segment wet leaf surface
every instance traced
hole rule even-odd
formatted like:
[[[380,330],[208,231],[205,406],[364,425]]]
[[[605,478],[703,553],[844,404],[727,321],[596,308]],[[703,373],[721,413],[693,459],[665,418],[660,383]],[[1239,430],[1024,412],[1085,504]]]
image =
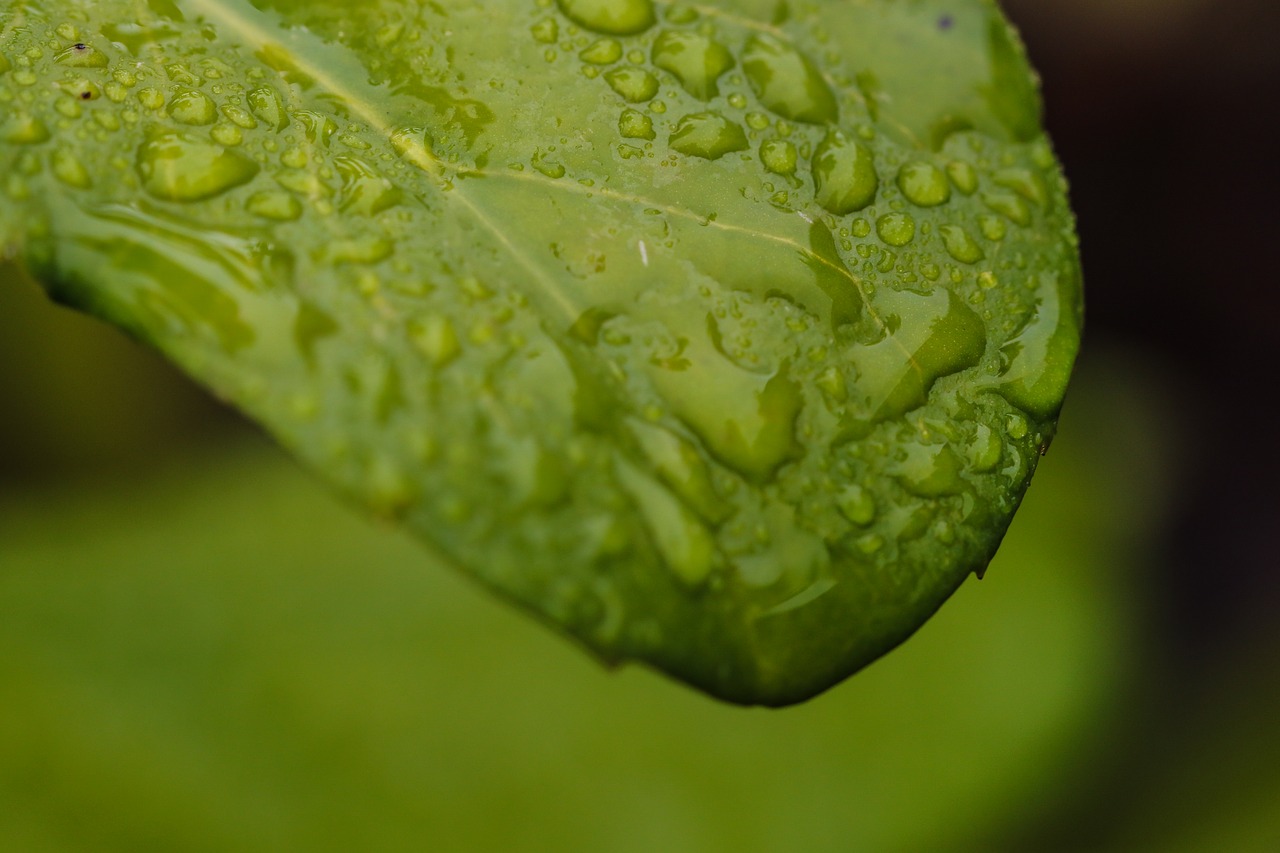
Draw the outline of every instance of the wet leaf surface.
[[[681,6],[638,0],[517,0],[480,4],[169,0],[149,3],[17,3],[0,14],[0,247],[64,302],[112,321],[159,348],[364,505],[401,521],[487,585],[563,629],[607,660],[641,659],[726,700],[773,705],[803,700],[865,665],[912,633],[970,573],[985,569],[1051,436],[1080,334],[1080,275],[1064,184],[1040,125],[1035,86],[1017,41],[991,2],[731,3]]]

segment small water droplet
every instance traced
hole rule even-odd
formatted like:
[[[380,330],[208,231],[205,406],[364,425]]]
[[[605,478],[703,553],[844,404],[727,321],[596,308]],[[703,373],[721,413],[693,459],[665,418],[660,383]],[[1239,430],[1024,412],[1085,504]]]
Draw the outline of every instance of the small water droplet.
[[[580,52],[579,56],[582,61],[595,65],[607,65],[615,63],[622,57],[623,49],[621,43],[614,39],[608,38],[603,38],[596,41]]]
[[[613,90],[625,100],[632,103],[637,103],[650,100],[658,93],[659,83],[656,77],[651,73],[641,68],[629,67],[617,67],[605,73],[605,79]]]
[[[557,0],[560,9],[572,21],[590,30],[611,35],[633,35],[644,31],[656,23],[652,0]]]
[[[222,114],[230,121],[239,127],[245,129],[252,129],[257,127],[258,123],[251,113],[237,106],[228,104],[223,106],[221,109]]]
[[[92,186],[92,180],[88,171],[79,158],[70,149],[58,148],[52,154],[52,172],[60,181],[69,186],[80,189],[86,189]]]
[[[411,322],[409,326],[409,334],[416,349],[436,368],[442,368],[461,355],[461,345],[454,326],[448,318],[440,315],[434,315],[425,319]]]
[[[987,473],[993,470],[999,465],[1003,452],[1003,445],[1000,439],[987,425],[978,424],[973,440],[967,445],[966,452],[972,470],[978,473]]]
[[[343,156],[335,159],[334,164],[343,181],[338,205],[342,211],[369,216],[376,215],[399,204],[403,198],[403,193],[397,186],[367,163],[354,157]]]
[[[898,173],[897,182],[900,189],[908,201],[920,207],[935,207],[950,201],[951,189],[947,176],[933,164],[918,161],[904,165]]]
[[[888,245],[896,247],[906,246],[914,239],[916,228],[916,223],[910,215],[903,213],[891,213],[878,218],[876,225],[877,233],[880,239]]]
[[[930,445],[914,444],[906,447],[906,458],[897,465],[894,471],[896,477],[907,491],[920,498],[935,498],[958,494],[964,491],[965,483],[961,476],[962,464],[956,453],[947,445]]]
[[[745,132],[739,125],[716,113],[707,112],[689,115],[680,120],[671,135],[670,144],[673,149],[681,153],[710,160],[715,160],[729,153],[748,149],[749,145]]]
[[[876,519],[877,509],[874,498],[868,490],[858,484],[852,484],[845,488],[838,497],[838,506],[842,514],[850,521],[860,526],[866,526]]]
[[[984,215],[979,217],[979,225],[984,237],[991,241],[999,241],[1004,239],[1007,235],[1007,228],[1003,220],[991,215]]]
[[[243,131],[238,127],[232,124],[226,123],[220,123],[210,130],[211,137],[218,143],[227,147],[234,147],[240,145],[243,141]]]
[[[270,87],[260,87],[249,93],[247,99],[252,114],[260,121],[278,131],[287,127],[290,121],[288,114],[278,93]]]
[[[947,165],[946,170],[948,176],[958,191],[965,195],[972,195],[978,189],[978,175],[976,170],[970,163],[963,161],[953,161]]]
[[[782,175],[790,175],[794,173],[797,167],[798,153],[794,144],[788,141],[774,138],[766,140],[760,146],[760,160],[768,171]]]
[[[717,80],[735,64],[732,55],[722,44],[700,33],[680,30],[670,30],[660,33],[651,51],[654,65],[671,73],[691,95],[705,101],[718,95]]]
[[[176,121],[190,125],[210,125],[216,120],[217,114],[216,105],[207,95],[197,90],[188,90],[177,94],[170,101],[168,107],[170,116]]]
[[[394,245],[390,240],[378,235],[369,234],[361,236],[335,240],[326,245],[325,254],[330,263],[337,265],[351,264],[356,265],[370,265],[378,263],[390,257],[394,251]]]
[[[750,85],[763,105],[775,113],[789,120],[820,124],[834,124],[838,119],[838,106],[834,94],[812,62],[793,47],[772,36],[762,34],[753,36],[747,43],[743,58],[743,67]]]
[[[944,245],[948,253],[957,261],[967,264],[975,264],[984,258],[985,254],[974,238],[963,227],[952,225],[946,225],[939,228],[939,232],[943,239]]]
[[[10,115],[0,126],[0,139],[8,143],[32,145],[43,143],[50,138],[49,130],[42,120],[28,113],[20,112]]]
[[[1022,198],[1012,193],[1004,192],[984,193],[981,198],[982,202],[991,210],[1020,226],[1027,227],[1032,223],[1032,212],[1027,202]]]
[[[816,187],[816,199],[820,205],[832,213],[842,216],[863,209],[873,202],[877,194],[879,183],[872,151],[862,143],[848,138],[838,131],[828,134],[814,154],[812,168]]]
[[[534,24],[531,28],[531,33],[538,42],[546,44],[554,44],[557,40],[559,36],[559,29],[557,21],[552,18],[545,18]]]
[[[147,109],[152,110],[159,110],[165,105],[165,99],[163,94],[159,89],[152,87],[145,87],[137,92],[137,97],[140,104]]]
[[[57,54],[55,60],[59,64],[70,67],[87,68],[106,68],[110,64],[107,55],[90,45],[82,43],[78,43],[65,49]]]
[[[299,219],[302,213],[302,205],[292,194],[279,190],[267,190],[256,193],[249,198],[246,204],[246,209],[252,214],[262,218],[279,221],[293,221]]]
[[[136,166],[146,191],[157,198],[170,201],[191,202],[207,199],[250,181],[259,171],[258,165],[243,155],[210,142],[206,142],[178,133],[164,133],[146,142],[138,150]]]
[[[637,110],[628,108],[624,110],[619,119],[619,131],[621,136],[629,138],[652,140],[656,137],[651,118]]]

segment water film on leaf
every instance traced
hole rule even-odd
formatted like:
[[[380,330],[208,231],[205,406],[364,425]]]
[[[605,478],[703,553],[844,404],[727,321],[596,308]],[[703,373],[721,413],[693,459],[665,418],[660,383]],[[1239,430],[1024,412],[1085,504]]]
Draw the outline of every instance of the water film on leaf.
[[[1064,181],[1042,130],[1035,83],[1017,39],[990,0],[665,3],[654,0],[498,0],[481,4],[394,0],[32,1],[0,9],[0,249],[62,302],[124,327],[260,422],[294,453],[372,511],[398,520],[487,586],[566,632],[606,661],[641,660],[727,701],[779,705],[805,700],[874,660],[911,634],[967,576],[988,565],[1052,433],[1080,336],[1081,278]]]

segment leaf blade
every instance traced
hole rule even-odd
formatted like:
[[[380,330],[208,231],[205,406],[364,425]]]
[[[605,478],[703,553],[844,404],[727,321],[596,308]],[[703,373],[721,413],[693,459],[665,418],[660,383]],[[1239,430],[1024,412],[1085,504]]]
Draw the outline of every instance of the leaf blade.
[[[982,87],[1027,69],[1000,15],[990,3],[858,3],[842,17],[831,2],[778,24],[759,2],[659,9],[663,23],[629,34],[578,28],[594,12],[643,22],[647,2],[580,2],[569,17],[512,1],[474,9],[387,0],[353,11],[344,4],[194,0],[139,14],[136,49],[103,36],[117,4],[99,3],[84,26],[54,25],[63,4],[8,12],[0,52],[27,60],[12,73],[53,83],[59,95],[39,97],[17,80],[24,121],[10,125],[0,156],[26,188],[0,210],[0,235],[56,295],[149,339],[357,499],[424,535],[482,582],[568,632],[606,659],[642,659],[731,701],[787,704],[823,689],[899,643],[992,556],[1052,429],[1079,335],[1079,274],[1064,186],[1044,139],[1023,140],[1035,97],[990,99]],[[715,58],[715,84],[691,82],[698,63],[649,64],[660,31]],[[773,117],[757,95],[815,91],[820,73],[837,106]],[[625,92],[597,68],[600,61],[656,84]],[[626,136],[630,104],[642,105],[656,139]],[[884,33],[901,33],[911,53],[884,59]],[[765,34],[778,45],[754,52],[747,80],[738,58]],[[801,74],[799,85],[761,85],[776,58],[776,74]],[[948,84],[920,87],[921,76],[943,71]],[[51,56],[35,46],[76,40]],[[821,29],[842,51],[821,53]],[[858,51],[877,63],[869,78]]]

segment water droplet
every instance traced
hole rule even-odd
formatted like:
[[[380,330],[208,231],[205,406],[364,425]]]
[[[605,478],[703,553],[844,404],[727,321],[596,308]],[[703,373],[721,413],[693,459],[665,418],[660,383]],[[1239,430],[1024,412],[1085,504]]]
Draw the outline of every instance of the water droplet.
[[[791,46],[769,35],[755,35],[747,43],[743,58],[743,67],[751,87],[763,105],[775,113],[789,120],[820,124],[835,124],[838,119],[838,106],[834,94],[813,63]]]
[[[714,160],[732,152],[746,150],[749,146],[745,131],[737,124],[718,114],[709,112],[689,115],[681,119],[671,135],[670,144],[673,149],[683,154]]]
[[[559,29],[557,21],[552,18],[546,18],[534,24],[531,28],[531,33],[538,42],[546,44],[554,44],[557,40],[559,36]]]
[[[279,190],[267,190],[256,193],[249,198],[246,204],[246,208],[251,214],[267,219],[279,221],[291,221],[296,220],[302,215],[302,205],[292,194]]]
[[[621,43],[614,39],[604,38],[596,41],[580,52],[579,56],[582,61],[596,65],[606,65],[614,63],[621,59],[623,51]]]
[[[841,216],[863,209],[875,200],[879,183],[872,151],[860,142],[849,139],[839,131],[828,134],[814,154],[812,166],[815,184],[817,202],[830,212]]]
[[[956,453],[946,444],[933,446],[916,444],[906,447],[906,458],[895,467],[895,476],[907,491],[921,498],[935,498],[958,494],[964,491],[965,483],[961,476],[962,464]]]
[[[922,162],[913,162],[905,165],[900,169],[897,179],[898,186],[909,202],[921,207],[935,207],[946,203],[951,198],[951,188],[947,176],[933,164]]]
[[[969,460],[971,468],[978,473],[987,473],[993,470],[999,465],[1003,452],[1003,445],[1000,439],[987,425],[978,424],[973,440],[966,447],[966,454]]]
[[[648,116],[634,109],[625,109],[619,119],[619,129],[620,135],[626,138],[653,140],[655,136],[652,119]]]
[[[1041,274],[1037,283],[1037,303],[1035,312],[1022,329],[1002,347],[1002,354],[1008,358],[1008,365],[1001,374],[996,390],[1010,403],[1038,420],[1047,420],[1057,414],[1071,371],[1080,337],[1079,296],[1079,271]]]
[[[62,183],[75,188],[86,189],[92,186],[92,181],[88,171],[80,160],[71,150],[64,148],[58,148],[52,154],[52,172]]]
[[[370,265],[378,263],[390,257],[394,251],[394,244],[384,237],[377,235],[364,235],[361,236],[335,240],[326,245],[325,255],[330,263],[337,265],[349,264],[358,265]]]
[[[270,87],[260,87],[249,93],[247,99],[252,114],[260,121],[278,131],[287,127],[290,121],[288,114],[278,93]]]
[[[539,172],[545,176],[554,179],[562,178],[566,173],[566,169],[563,164],[559,162],[551,156],[542,152],[538,152],[531,159],[531,165]]]
[[[957,261],[967,264],[974,264],[984,259],[985,254],[974,238],[962,226],[946,225],[939,228],[947,252]]]
[[[760,160],[768,171],[782,175],[790,175],[794,173],[797,167],[798,153],[794,144],[788,141],[774,138],[764,141],[760,147]]]
[[[138,150],[136,166],[146,191],[158,198],[169,201],[190,202],[207,199],[252,180],[260,169],[255,162],[234,151],[178,133],[165,133],[146,142]]]
[[[637,103],[650,100],[658,93],[659,83],[656,77],[651,73],[643,69],[632,67],[617,67],[605,73],[605,79],[613,90],[625,100],[632,103]]]
[[[1007,228],[1003,220],[991,215],[984,215],[979,217],[979,225],[984,237],[989,240],[994,241],[999,241],[1004,239],[1007,235]]]
[[[643,32],[655,23],[653,3],[649,0],[557,0],[559,7],[568,18],[587,29],[611,35],[631,35]]]
[[[109,58],[95,47],[82,43],[78,43],[60,52],[56,56],[55,61],[64,66],[83,68],[106,68],[109,64]]]
[[[446,316],[434,315],[425,319],[409,323],[409,332],[413,345],[435,368],[442,368],[461,355],[461,345],[454,326]]]
[[[398,205],[403,199],[402,191],[370,165],[354,157],[338,157],[333,162],[342,180],[341,194],[338,205],[341,210],[368,216],[373,216]]]
[[[217,114],[216,105],[207,95],[197,90],[188,90],[177,94],[170,100],[168,108],[170,116],[176,121],[190,125],[210,125],[216,120]]]
[[[237,106],[228,104],[223,106],[221,110],[222,114],[230,121],[239,127],[246,129],[252,129],[257,127],[258,123],[251,113]]]
[[[998,172],[993,176],[993,180],[996,185],[1012,190],[1028,201],[1042,208],[1046,206],[1048,201],[1048,190],[1042,177],[1037,173],[1024,169],[1005,169]]]
[[[146,87],[138,91],[137,96],[139,102],[144,108],[155,111],[161,109],[165,103],[165,99],[163,94],[159,89],[152,87]]]
[[[691,95],[704,101],[718,95],[717,79],[734,66],[734,59],[726,47],[706,36],[694,31],[663,31],[655,41],[652,52],[654,65],[671,73]]]
[[[1025,227],[1029,226],[1032,222],[1032,212],[1030,207],[1024,199],[1012,193],[1002,192],[1004,193],[984,193],[981,198],[983,203],[991,210],[1005,217],[1016,224]]]
[[[845,488],[837,498],[838,506],[842,514],[850,521],[860,526],[867,526],[875,519],[877,512],[876,504],[873,496],[868,490],[857,484],[852,484]]]
[[[19,112],[10,115],[0,126],[0,139],[6,142],[16,144],[41,144],[51,137],[47,126],[37,117],[25,112]]]
[[[916,223],[910,215],[903,213],[891,213],[878,218],[876,225],[877,234],[882,241],[891,246],[900,247],[907,245],[914,239],[916,228]]]
[[[972,195],[978,189],[978,175],[976,170],[970,163],[963,161],[953,161],[947,165],[946,170],[951,181],[960,192],[965,195]]]
[[[658,482],[640,471],[629,463],[619,460],[617,466],[619,482],[638,507],[653,542],[666,565],[681,582],[691,587],[699,587],[707,580],[715,565],[715,543],[708,530],[684,504]]]
[[[243,131],[238,127],[232,124],[224,123],[220,123],[213,128],[210,132],[211,137],[218,143],[227,147],[234,147],[240,145],[243,141]]]
[[[851,402],[844,426],[851,437],[865,435],[876,422],[901,416],[926,402],[933,386],[939,379],[976,366],[985,354],[987,338],[983,320],[953,293],[940,289],[926,295],[880,288],[872,301],[878,316],[887,322],[891,332],[875,343],[854,348],[850,359],[857,372],[857,380],[850,383]],[[901,322],[906,317],[913,319],[911,323]]]

